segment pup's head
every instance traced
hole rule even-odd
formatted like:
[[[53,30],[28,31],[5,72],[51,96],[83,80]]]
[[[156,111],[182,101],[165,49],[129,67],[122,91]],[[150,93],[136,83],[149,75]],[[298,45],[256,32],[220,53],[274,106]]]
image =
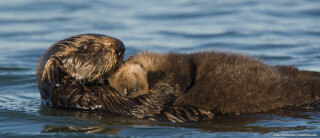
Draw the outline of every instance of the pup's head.
[[[142,65],[131,63],[125,63],[124,65],[120,67],[118,71],[111,76],[108,80],[109,80],[109,84],[115,89],[116,89],[119,94],[125,97],[132,98],[145,94],[149,91],[149,86],[147,78],[147,71],[140,66]]]

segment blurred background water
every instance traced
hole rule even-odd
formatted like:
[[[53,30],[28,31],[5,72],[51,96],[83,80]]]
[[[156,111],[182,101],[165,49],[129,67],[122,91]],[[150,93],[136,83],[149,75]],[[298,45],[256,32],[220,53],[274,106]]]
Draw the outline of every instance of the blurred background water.
[[[253,56],[259,58],[265,63],[271,65],[281,64],[297,66],[299,69],[320,71],[320,0],[236,0],[199,0],[195,1],[191,0],[134,0],[130,1],[120,0],[79,0],[75,1],[49,0],[8,0],[0,2],[0,137],[6,137],[77,136],[81,137],[96,136],[117,136],[121,137],[132,136],[161,136],[174,137],[178,136],[193,137],[271,137],[277,134],[292,134],[303,133],[320,135],[320,111],[295,112],[283,112],[275,114],[255,114],[221,118],[204,122],[180,124],[153,122],[97,113],[58,110],[41,105],[40,96],[36,84],[35,71],[38,60],[47,47],[57,41],[70,36],[83,33],[103,33],[121,39],[126,45],[126,56],[132,55],[138,51],[145,50],[160,52],[167,52],[171,51],[185,53],[210,50],[226,51]]]

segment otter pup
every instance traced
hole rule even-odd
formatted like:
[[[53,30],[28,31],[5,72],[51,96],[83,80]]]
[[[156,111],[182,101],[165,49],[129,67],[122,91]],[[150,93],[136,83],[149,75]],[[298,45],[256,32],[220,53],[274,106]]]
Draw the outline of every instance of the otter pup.
[[[124,44],[119,40],[109,36],[98,34],[83,34],[79,35],[76,35],[57,42],[47,49],[38,62],[37,71],[37,83],[42,99],[46,100],[50,105],[58,107],[67,107],[69,99],[76,99],[80,97],[69,97],[78,90],[83,91],[83,86],[92,84],[96,85],[100,84],[104,84],[106,79],[119,67],[123,60],[125,48]],[[92,108],[96,108],[99,106],[92,105]],[[79,108],[81,107],[74,107]]]
[[[116,89],[119,94],[126,97],[133,98],[145,94],[149,92],[149,87],[152,87],[161,80],[166,83],[173,87],[176,91],[176,93],[180,93],[185,91],[191,85],[194,72],[194,66],[189,55],[171,53],[169,54],[159,54],[147,52],[143,52],[138,54],[135,56],[131,57],[126,61],[124,65],[119,68],[108,80],[111,86]]]
[[[212,118],[214,113],[223,114],[232,114],[251,113],[267,111],[281,107],[298,106],[309,103],[318,99],[320,94],[320,73],[305,71],[298,71],[296,68],[288,66],[278,66],[274,67],[263,64],[256,59],[250,57],[212,51],[210,52],[204,52],[189,54],[161,54],[146,52],[139,53],[132,57],[121,66],[120,69],[109,78],[110,85],[117,90],[120,95],[130,97],[128,98],[138,97],[149,92],[158,92],[157,88],[153,87],[152,83],[159,81],[165,82],[178,93],[174,93],[177,98],[172,102],[167,102],[171,107],[162,113],[170,120],[174,122],[179,122],[199,120],[205,118]],[[152,72],[158,72],[162,73],[162,77],[155,77]],[[207,114],[207,116],[200,117],[196,114]]]

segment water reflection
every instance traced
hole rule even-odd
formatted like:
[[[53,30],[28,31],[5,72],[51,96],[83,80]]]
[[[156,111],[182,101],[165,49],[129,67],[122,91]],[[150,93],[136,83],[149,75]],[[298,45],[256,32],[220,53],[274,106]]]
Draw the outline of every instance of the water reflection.
[[[309,109],[300,109],[278,110],[267,113],[249,114],[234,116],[232,115],[223,117],[219,117],[209,121],[205,121],[190,123],[183,123],[155,122],[147,120],[136,120],[132,118],[128,118],[124,116],[120,116],[102,112],[76,111],[54,109],[42,105],[38,113],[45,116],[53,116],[67,118],[75,118],[83,123],[81,123],[70,125],[62,125],[58,122],[48,122],[40,133],[54,133],[63,132],[67,133],[71,132],[105,134],[110,135],[133,136],[162,136],[167,134],[161,134],[154,135],[150,133],[155,129],[161,132],[158,128],[164,129],[170,133],[174,133],[169,130],[174,129],[176,133],[183,134],[187,128],[189,130],[216,134],[221,133],[228,133],[233,134],[234,132],[241,133],[253,133],[261,135],[269,136],[272,134],[282,132],[288,132],[311,131],[319,129],[320,128],[314,127],[320,125],[319,118],[320,120],[320,112]]]
[[[57,126],[47,125],[41,133],[50,133],[67,132],[85,133],[93,133],[102,134],[115,135],[122,129],[108,127],[104,126],[97,126],[79,127],[69,126],[61,127]]]

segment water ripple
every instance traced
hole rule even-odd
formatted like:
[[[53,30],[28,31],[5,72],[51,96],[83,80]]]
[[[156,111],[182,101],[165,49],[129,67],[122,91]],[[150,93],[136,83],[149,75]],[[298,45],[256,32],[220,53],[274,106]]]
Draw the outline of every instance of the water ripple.
[[[29,70],[29,68],[17,67],[0,67],[0,71],[22,71]]]
[[[320,15],[320,10],[318,9],[313,9],[315,10],[310,10],[304,11],[301,13],[311,16],[319,17]]]
[[[214,34],[196,34],[188,33],[178,32],[164,31],[160,31],[157,33],[165,36],[182,37],[194,39],[200,38],[198,39],[204,39],[220,37],[225,37],[242,36],[248,36],[244,34],[240,34],[236,32],[225,32]]]
[[[68,2],[60,1],[35,1],[33,2],[32,2],[14,5],[12,6],[0,6],[1,11],[10,12],[14,11],[15,12],[30,12],[49,11],[55,11],[60,9],[64,9],[69,11],[74,11],[83,9],[87,9],[89,5],[85,4],[80,4],[82,3],[76,4]]]
[[[206,17],[218,16],[222,16],[234,13],[236,11],[216,11],[212,12],[201,12],[183,13],[173,13],[163,14],[147,15],[143,15],[139,16],[139,18],[151,20],[170,20],[174,19],[181,20],[188,19],[192,19]]]
[[[8,19],[2,18],[2,20],[0,15],[0,23],[1,25],[5,25],[9,24],[8,25],[21,23],[25,24],[23,23],[42,23],[59,22],[64,22],[72,20],[70,17],[60,17],[44,18],[27,18],[23,19],[25,18],[20,19],[22,18],[15,19],[17,18],[13,19]]]

